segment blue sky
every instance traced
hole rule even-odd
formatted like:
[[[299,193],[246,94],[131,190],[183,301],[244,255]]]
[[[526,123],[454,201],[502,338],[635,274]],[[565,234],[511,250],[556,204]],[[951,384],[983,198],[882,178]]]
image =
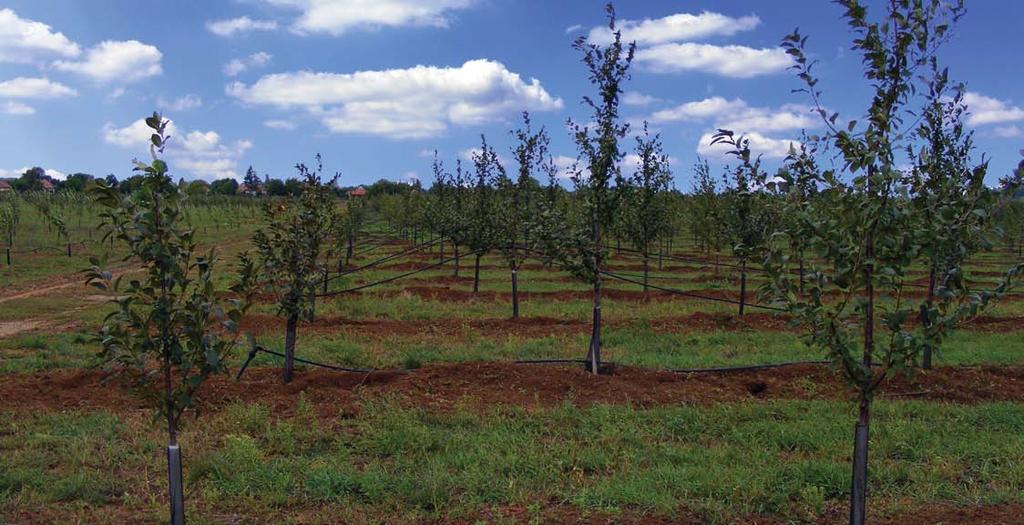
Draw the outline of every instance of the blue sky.
[[[328,170],[341,172],[341,184],[367,183],[382,178],[430,177],[430,152],[436,148],[447,162],[467,156],[484,132],[500,152],[507,152],[509,131],[524,108],[551,131],[554,152],[565,162],[576,155],[565,128],[566,118],[587,121],[579,98],[591,91],[571,41],[580,34],[602,38],[603,2],[589,0],[531,1],[495,0],[236,0],[192,2],[147,2],[115,0],[7,0],[0,7],[0,176],[16,175],[23,167],[38,165],[56,173],[129,174],[132,157],[146,155],[139,118],[159,107],[174,123],[175,144],[167,153],[173,172],[188,179],[241,176],[249,165],[278,178],[294,175],[293,165],[321,152]],[[783,36],[797,27],[810,36],[809,47],[818,59],[826,105],[846,118],[859,118],[870,97],[838,6],[825,1],[668,1],[618,2],[627,37],[638,39],[639,51],[622,114],[632,121],[651,120],[673,159],[678,187],[687,190],[698,152],[720,163],[720,153],[707,147],[707,133],[723,125],[751,134],[755,146],[771,163],[806,126],[813,133],[819,122],[807,112],[807,98],[789,91],[798,86],[777,46]],[[1024,44],[1019,37],[1024,2],[975,1],[940,57],[955,78],[966,82],[978,151],[991,157],[992,182],[1015,166],[1024,147],[1024,84],[1019,66]]]

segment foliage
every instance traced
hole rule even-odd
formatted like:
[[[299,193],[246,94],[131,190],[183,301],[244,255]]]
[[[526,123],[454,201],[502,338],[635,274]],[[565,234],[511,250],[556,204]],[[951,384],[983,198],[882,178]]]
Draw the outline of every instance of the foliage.
[[[326,182],[322,178],[323,168],[319,154],[313,170],[301,163],[295,166],[304,182],[302,194],[280,201],[267,201],[264,206],[265,227],[257,230],[253,237],[259,274],[266,290],[274,295],[280,316],[309,319],[313,316],[315,303],[314,297],[323,272],[320,262],[321,252],[333,233],[333,228],[337,223],[335,199],[330,189],[338,175]]]
[[[623,201],[623,210],[620,215],[623,226],[622,230],[632,245],[647,258],[654,243],[670,234],[672,227],[670,214],[669,195],[672,178],[668,157],[663,151],[659,134],[650,135],[645,121],[642,134],[636,137],[636,154],[640,160],[637,169],[625,182],[622,189],[625,193]]]
[[[122,242],[129,249],[125,259],[139,263],[145,273],[142,278],[115,276],[95,259],[86,274],[88,283],[112,295],[116,309],[105,318],[100,335],[103,359],[113,372],[128,375],[135,390],[167,421],[172,444],[182,415],[188,409],[198,410],[196,394],[208,376],[226,371],[226,359],[237,346],[238,323],[248,304],[245,300],[227,299],[215,287],[213,274],[217,260],[215,253],[197,254],[193,230],[182,227],[182,206],[184,197],[168,176],[168,165],[158,157],[166,143],[165,128],[168,122],[155,112],[145,123],[153,130],[151,151],[154,160],[148,164],[137,161],[135,170],[143,174],[142,184],[134,194],[124,197],[114,188],[99,180],[89,193],[102,208],[102,226],[108,229],[108,235]],[[242,259],[243,282],[232,290],[237,293],[242,290],[251,273],[249,261]]]

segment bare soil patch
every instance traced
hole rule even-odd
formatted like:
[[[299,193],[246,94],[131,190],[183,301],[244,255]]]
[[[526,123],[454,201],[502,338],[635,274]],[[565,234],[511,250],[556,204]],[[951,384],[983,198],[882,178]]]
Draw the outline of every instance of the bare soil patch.
[[[848,399],[852,393],[828,366],[800,365],[781,368],[715,373],[684,374],[626,367],[609,376],[593,376],[583,371],[582,367],[507,363],[457,363],[453,364],[431,364],[414,371],[380,371],[367,374],[314,370],[300,370],[291,384],[285,385],[280,382],[280,369],[267,367],[250,369],[239,382],[223,376],[211,380],[202,395],[213,409],[234,401],[265,403],[285,414],[293,409],[300,392],[326,417],[336,417],[338,413],[357,410],[359,399],[389,397],[407,405],[445,410],[461,402],[483,406],[508,405],[531,408],[557,406],[567,401],[581,407],[596,404],[630,404],[639,408],[672,404],[699,404],[780,399]],[[140,406],[121,384],[103,384],[103,372],[94,371],[57,371],[6,375],[0,385],[2,408],[17,411],[84,409],[124,410]],[[1024,367],[945,367],[919,372],[911,379],[896,377],[884,384],[882,396],[962,403],[1001,401],[1024,401]]]

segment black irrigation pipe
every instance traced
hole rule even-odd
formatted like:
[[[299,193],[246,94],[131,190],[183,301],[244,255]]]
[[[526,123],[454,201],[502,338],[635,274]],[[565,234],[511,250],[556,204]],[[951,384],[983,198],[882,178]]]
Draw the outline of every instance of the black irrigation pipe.
[[[648,288],[688,297],[731,304],[740,304],[740,301],[723,298],[719,298],[707,296],[686,292],[679,290],[648,284]],[[609,277],[634,284],[643,285],[643,282],[628,278],[620,275],[605,271],[600,271],[600,273]],[[754,303],[748,303],[744,302],[745,306],[772,311],[782,312],[786,312],[786,309]]]
[[[319,298],[324,298],[353,292],[372,287],[385,284],[441,266],[456,259],[451,257],[418,269],[377,281],[353,287],[347,289],[329,292],[315,295]],[[473,255],[478,252],[471,252],[459,256]]]
[[[426,243],[422,243],[393,254],[352,269],[345,270],[329,278],[328,281],[332,281],[350,274],[365,270],[393,260],[422,250],[439,241],[434,240]]]
[[[363,373],[368,375],[375,372],[390,372],[405,373],[409,371],[408,369],[392,369],[388,370],[353,368],[318,362],[297,357],[293,357],[294,361],[322,368],[338,371],[356,373]],[[267,349],[257,344],[249,353],[246,360],[236,376],[236,380],[240,380],[243,373],[254,359],[259,352],[285,358],[285,354]]]
[[[780,368],[789,366],[810,365],[827,365],[832,361],[822,360],[817,361],[796,361],[777,363],[773,363],[754,365],[744,365],[725,367],[701,368],[671,369],[666,370],[667,372],[684,374],[699,373],[710,373],[733,372],[756,370]]]

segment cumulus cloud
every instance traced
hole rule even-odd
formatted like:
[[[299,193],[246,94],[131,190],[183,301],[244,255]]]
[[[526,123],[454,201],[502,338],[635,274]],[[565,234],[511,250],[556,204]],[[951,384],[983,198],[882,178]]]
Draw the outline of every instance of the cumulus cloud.
[[[71,62],[67,61],[57,61],[53,64],[56,69],[75,73],[88,77],[97,82],[106,83],[116,81],[130,83],[161,74],[162,70],[161,62],[162,54],[156,47],[133,40],[127,41],[105,41],[89,49],[84,60]]]
[[[293,130],[297,128],[297,124],[293,121],[280,119],[272,119],[264,122],[265,126],[272,129],[285,130]]]
[[[1012,105],[1008,102],[973,92],[968,91],[964,95],[963,100],[967,107],[968,114],[967,123],[973,126],[978,126],[988,124],[1004,123],[1024,120],[1024,109]]]
[[[748,78],[782,72],[792,64],[790,57],[780,48],[766,48],[758,49],[736,45],[720,46],[708,44],[688,43],[668,43],[638,50],[635,57],[638,63],[650,71],[661,73],[677,73],[691,71],[697,71],[735,78]]]
[[[754,154],[760,154],[767,158],[784,158],[788,153],[791,146],[798,149],[800,142],[796,140],[771,138],[757,132],[749,132],[743,135],[749,142],[749,147]],[[708,132],[702,135],[698,142],[697,153],[706,157],[731,158],[727,153],[733,148],[721,143],[712,145],[713,133]]]
[[[804,129],[814,127],[817,123],[808,106],[788,104],[776,109],[751,106],[741,99],[737,98],[730,100],[716,96],[697,101],[688,102],[675,107],[654,112],[648,120],[653,123],[676,122],[710,122],[717,128],[731,129],[741,133],[752,132],[772,132]]]
[[[278,25],[276,21],[268,20],[255,20],[244,16],[238,18],[214,21],[208,21],[206,24],[207,29],[213,34],[224,37],[230,37],[242,33],[247,33],[257,31],[272,31],[277,29]]]
[[[729,129],[748,138],[753,152],[776,158],[783,157],[788,153],[790,143],[799,144],[799,142],[791,139],[772,138],[766,134],[813,128],[818,125],[818,121],[807,106],[792,104],[784,105],[778,108],[754,107],[738,97],[731,100],[717,96],[701,100],[688,102],[675,107],[654,112],[648,120],[653,123],[680,122],[690,122],[708,125],[714,129]],[[721,156],[729,149],[720,145],[710,146],[713,131],[709,131],[701,137],[697,147],[698,154],[706,155]]]
[[[15,116],[24,116],[36,114],[36,110],[32,107],[18,102],[11,101],[7,101],[0,104],[0,113]]]
[[[1008,126],[999,126],[993,129],[993,135],[999,138],[1016,138],[1024,136],[1024,132],[1017,125],[1010,125]]]
[[[565,34],[571,34],[583,29],[583,26],[579,24],[575,24],[568,26],[565,30]]]
[[[240,59],[234,59],[224,65],[222,69],[225,75],[233,77],[251,68],[264,67],[271,61],[273,55],[261,51]]]
[[[0,97],[7,98],[36,99],[51,99],[78,96],[77,91],[63,84],[44,78],[17,77],[6,81],[0,81]]]
[[[157,102],[157,106],[162,109],[174,112],[180,112],[200,108],[203,103],[200,96],[193,94],[187,94],[172,100],[167,100],[162,97],[158,98]]]
[[[219,134],[214,131],[188,131],[177,127],[171,120],[165,130],[171,138],[165,150],[173,170],[182,171],[202,179],[231,178],[240,178],[237,169],[237,165],[242,156],[253,146],[249,140],[238,140],[228,144],[223,143]],[[126,126],[120,128],[108,122],[103,129],[103,138],[108,143],[137,151],[141,154],[148,151],[151,131],[142,118]]]
[[[349,73],[319,73],[306,71],[266,75],[250,86],[237,81],[226,88],[228,94],[247,104],[272,106],[284,109],[301,108],[320,121],[332,132],[377,135],[400,139],[422,138],[440,135],[451,125],[478,125],[526,110],[541,111],[558,109],[563,106],[562,100],[551,96],[536,78],[526,82],[516,73],[510,71],[501,63],[488,60],[471,60],[458,67],[415,66],[411,68]]]
[[[4,169],[0,168],[0,178],[19,178],[27,171],[32,168],[30,167],[26,166],[19,169]],[[44,171],[45,175],[57,180],[63,180],[67,177],[65,173],[55,169],[45,168]]]
[[[453,11],[470,7],[476,0],[261,0],[266,4],[301,12],[292,25],[292,30],[297,33],[325,33],[333,35],[339,35],[356,28],[369,28],[415,26],[448,27]]]
[[[730,36],[742,31],[750,30],[760,25],[760,20],[757,16],[751,15],[735,18],[713,12],[705,11],[697,15],[686,13],[679,13],[656,19],[630,20],[620,20],[616,29],[621,31],[623,41],[628,42],[635,41],[640,46],[660,44],[671,42],[689,41],[714,36]],[[613,33],[606,25],[592,28],[587,39],[592,43],[604,45],[613,41]]]
[[[627,91],[622,94],[621,101],[624,105],[631,106],[647,106],[660,100],[656,98],[636,91]]]
[[[76,58],[81,52],[80,47],[60,32],[54,32],[48,24],[21,18],[12,9],[0,9],[0,62],[31,63],[44,58],[55,57]]]

